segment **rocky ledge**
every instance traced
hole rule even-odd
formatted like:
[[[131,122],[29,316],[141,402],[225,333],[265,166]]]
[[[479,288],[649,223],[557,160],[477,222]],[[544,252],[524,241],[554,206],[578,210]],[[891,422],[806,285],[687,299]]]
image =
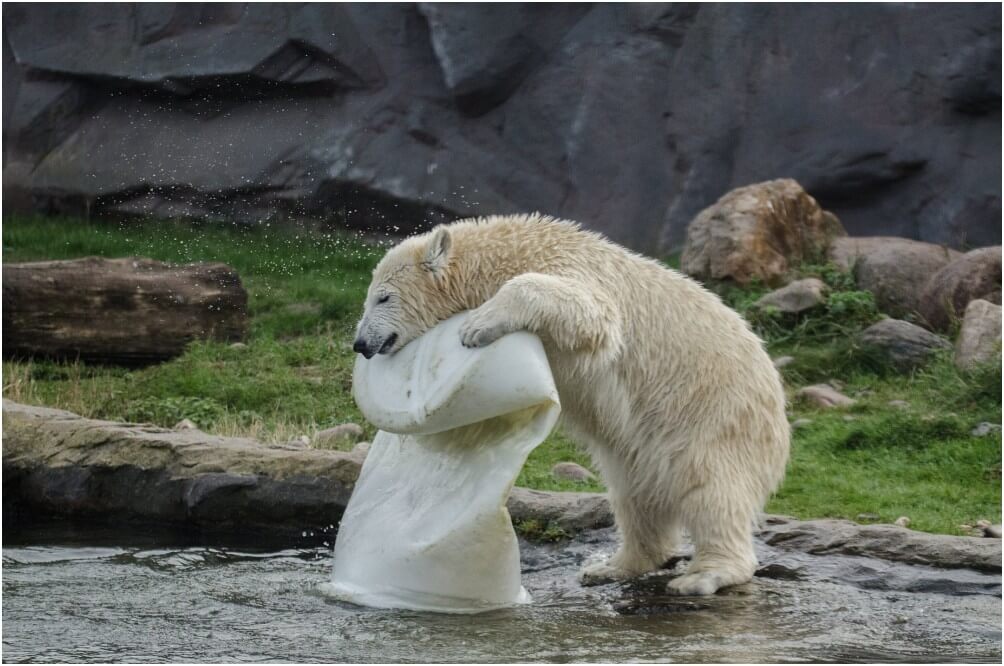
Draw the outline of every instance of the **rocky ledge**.
[[[149,426],[87,419],[64,411],[4,401],[3,406],[3,500],[5,517],[24,522],[39,514],[121,521],[168,524],[210,530],[266,531],[272,534],[300,534],[311,531],[325,532],[336,525],[350,496],[365,455],[363,451],[343,452],[286,445],[265,445],[254,440],[216,436],[190,429],[178,431]],[[797,520],[780,516],[766,516],[759,539],[770,547],[821,555],[855,555],[929,566],[1001,572],[1001,539],[933,535],[890,525],[860,525],[844,520]],[[536,520],[572,532],[608,527],[614,523],[608,501],[602,494],[546,492],[514,487],[507,505],[514,521]]]

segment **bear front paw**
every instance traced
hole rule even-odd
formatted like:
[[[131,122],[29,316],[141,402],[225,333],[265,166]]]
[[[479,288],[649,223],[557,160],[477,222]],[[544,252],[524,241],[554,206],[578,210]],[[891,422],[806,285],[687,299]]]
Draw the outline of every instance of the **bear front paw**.
[[[480,316],[476,311],[464,323],[460,330],[461,341],[464,346],[470,348],[478,348],[487,346],[504,336],[508,331],[504,323],[485,316]]]

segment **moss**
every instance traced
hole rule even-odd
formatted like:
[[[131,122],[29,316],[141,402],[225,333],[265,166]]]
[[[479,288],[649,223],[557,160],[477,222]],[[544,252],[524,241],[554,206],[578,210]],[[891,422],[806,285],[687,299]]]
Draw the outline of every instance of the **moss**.
[[[514,528],[517,534],[531,541],[546,542],[557,542],[569,539],[572,535],[552,521],[548,521],[544,522],[536,519],[527,519],[514,521]]]

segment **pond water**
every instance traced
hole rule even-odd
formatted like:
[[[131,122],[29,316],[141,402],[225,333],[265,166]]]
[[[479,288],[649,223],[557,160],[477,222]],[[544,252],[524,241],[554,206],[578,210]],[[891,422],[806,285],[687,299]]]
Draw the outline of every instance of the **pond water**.
[[[263,543],[222,546],[180,535],[49,525],[3,535],[3,661],[190,661],[394,662],[671,661],[703,662],[880,661],[1001,661],[1001,576],[900,565],[865,558],[816,556],[760,548],[762,569],[753,583],[711,598],[674,598],[661,595],[667,574],[655,575],[633,584],[582,588],[574,573],[587,557],[614,549],[613,536],[609,529],[590,533],[562,546],[523,544],[524,583],[535,599],[532,605],[475,616],[454,616],[357,608],[328,598],[318,590],[332,570],[329,546],[273,547]]]

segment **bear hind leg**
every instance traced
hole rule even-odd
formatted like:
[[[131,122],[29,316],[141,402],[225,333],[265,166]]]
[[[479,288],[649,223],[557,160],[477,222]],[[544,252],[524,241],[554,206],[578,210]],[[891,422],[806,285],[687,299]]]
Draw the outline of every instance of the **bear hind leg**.
[[[656,510],[651,504],[635,498],[617,498],[615,489],[611,486],[611,495],[616,522],[622,541],[618,550],[607,560],[587,566],[582,570],[581,579],[584,584],[598,584],[633,578],[658,569],[677,552],[681,530],[670,513]]]
[[[708,512],[708,507],[721,507],[705,488],[687,497],[686,503],[695,509],[700,507],[700,512],[689,512],[687,526],[695,546],[694,558],[685,574],[670,581],[668,585],[668,593],[684,596],[698,596],[715,594],[721,588],[748,582],[752,579],[757,563],[752,541],[752,513],[737,507],[722,507],[717,511]]]

